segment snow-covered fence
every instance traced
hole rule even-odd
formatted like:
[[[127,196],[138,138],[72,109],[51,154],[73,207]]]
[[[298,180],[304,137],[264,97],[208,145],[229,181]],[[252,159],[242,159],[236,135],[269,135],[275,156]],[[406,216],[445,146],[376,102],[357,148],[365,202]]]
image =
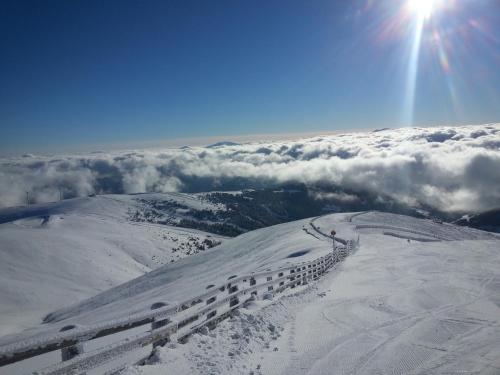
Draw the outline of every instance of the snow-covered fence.
[[[230,312],[256,297],[267,298],[288,288],[293,288],[317,279],[328,269],[354,251],[360,239],[346,241],[345,246],[336,247],[335,251],[311,261],[298,263],[276,269],[253,273],[243,276],[231,275],[222,286],[208,285],[206,291],[196,297],[171,305],[160,301],[152,305],[145,312],[122,319],[104,323],[90,327],[80,327],[71,325],[63,327],[60,332],[51,336],[20,342],[0,348],[0,366],[8,366],[27,359],[31,360],[45,354],[60,351],[60,358],[47,367],[47,362],[39,366],[35,360],[35,369],[37,374],[63,374],[88,372],[94,368],[104,373],[102,366],[114,361],[114,367],[134,363],[139,359],[144,358],[151,349],[149,345],[156,346],[172,340],[181,341],[203,327],[213,325],[228,316]],[[135,361],[130,353],[134,351],[138,351]],[[91,351],[85,352],[84,346],[94,347]],[[94,348],[99,340],[103,341],[100,347]],[[45,368],[40,371],[37,366]]]
[[[334,241],[339,243],[345,246],[347,246],[347,240],[345,240],[339,237],[335,236],[336,237],[331,237],[330,235],[322,232],[319,227],[315,225],[315,221],[320,218],[320,216],[316,218],[312,220],[311,219],[310,225],[315,232],[324,237],[329,239],[333,239]]]

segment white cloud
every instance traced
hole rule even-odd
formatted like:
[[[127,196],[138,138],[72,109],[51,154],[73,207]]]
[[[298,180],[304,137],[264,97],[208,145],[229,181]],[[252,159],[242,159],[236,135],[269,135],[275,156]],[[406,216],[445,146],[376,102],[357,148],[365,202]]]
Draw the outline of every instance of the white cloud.
[[[145,150],[50,157],[27,156],[0,160],[0,206],[9,206],[24,203],[25,191],[29,191],[37,202],[56,200],[61,188],[67,196],[83,196],[93,192],[134,193],[140,192],[199,191],[250,185],[267,186],[272,183],[299,182],[332,186],[361,194],[367,192],[375,195],[388,196],[401,202],[414,205],[423,204],[445,211],[477,211],[500,206],[500,124],[431,128],[407,128],[364,133],[352,133],[311,138],[300,140],[263,142],[212,148]]]

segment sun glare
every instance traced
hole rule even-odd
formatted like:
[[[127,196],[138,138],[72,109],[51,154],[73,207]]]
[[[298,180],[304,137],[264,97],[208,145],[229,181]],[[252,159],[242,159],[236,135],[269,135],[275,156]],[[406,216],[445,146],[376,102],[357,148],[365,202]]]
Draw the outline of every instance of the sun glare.
[[[420,18],[426,19],[430,17],[434,11],[436,0],[408,0],[408,5],[410,10],[414,13]]]

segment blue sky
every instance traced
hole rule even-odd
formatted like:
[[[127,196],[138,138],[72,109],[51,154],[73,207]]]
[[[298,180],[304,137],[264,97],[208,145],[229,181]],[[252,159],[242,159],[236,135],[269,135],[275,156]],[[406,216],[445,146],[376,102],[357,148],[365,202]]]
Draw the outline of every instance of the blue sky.
[[[0,6],[0,49],[0,147],[5,151],[35,149],[84,144],[94,144],[222,135],[328,131],[409,125],[404,120],[404,104],[408,89],[408,69],[416,16],[400,16],[406,0],[354,1],[272,1],[47,1],[4,1]],[[494,0],[463,0],[460,6],[444,6],[425,22],[420,48],[411,123],[417,125],[500,122],[500,4]],[[439,45],[436,41],[436,29],[439,33]]]

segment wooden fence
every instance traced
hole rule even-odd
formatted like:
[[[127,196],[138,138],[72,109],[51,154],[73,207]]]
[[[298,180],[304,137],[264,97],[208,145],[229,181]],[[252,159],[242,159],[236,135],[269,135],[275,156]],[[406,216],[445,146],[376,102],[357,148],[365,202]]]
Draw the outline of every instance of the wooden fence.
[[[119,367],[136,363],[129,354],[134,350],[163,344],[173,340],[182,341],[205,326],[213,326],[226,317],[233,311],[254,298],[267,298],[286,289],[305,284],[317,279],[336,263],[352,253],[357,244],[355,240],[347,240],[344,246],[337,247],[331,253],[308,262],[298,263],[273,270],[253,273],[245,276],[230,276],[223,285],[207,285],[207,290],[195,297],[179,303],[171,304],[159,301],[151,305],[145,312],[122,319],[104,323],[90,327],[81,327],[70,325],[63,327],[60,332],[51,336],[17,343],[0,348],[0,373],[14,364],[60,350],[60,357],[57,363],[46,366],[42,369],[28,370],[39,375],[79,374],[98,369],[111,361],[118,362]],[[83,349],[91,343],[100,339],[103,345],[88,352]],[[144,358],[144,350],[139,355]],[[113,343],[113,337],[119,339]]]

